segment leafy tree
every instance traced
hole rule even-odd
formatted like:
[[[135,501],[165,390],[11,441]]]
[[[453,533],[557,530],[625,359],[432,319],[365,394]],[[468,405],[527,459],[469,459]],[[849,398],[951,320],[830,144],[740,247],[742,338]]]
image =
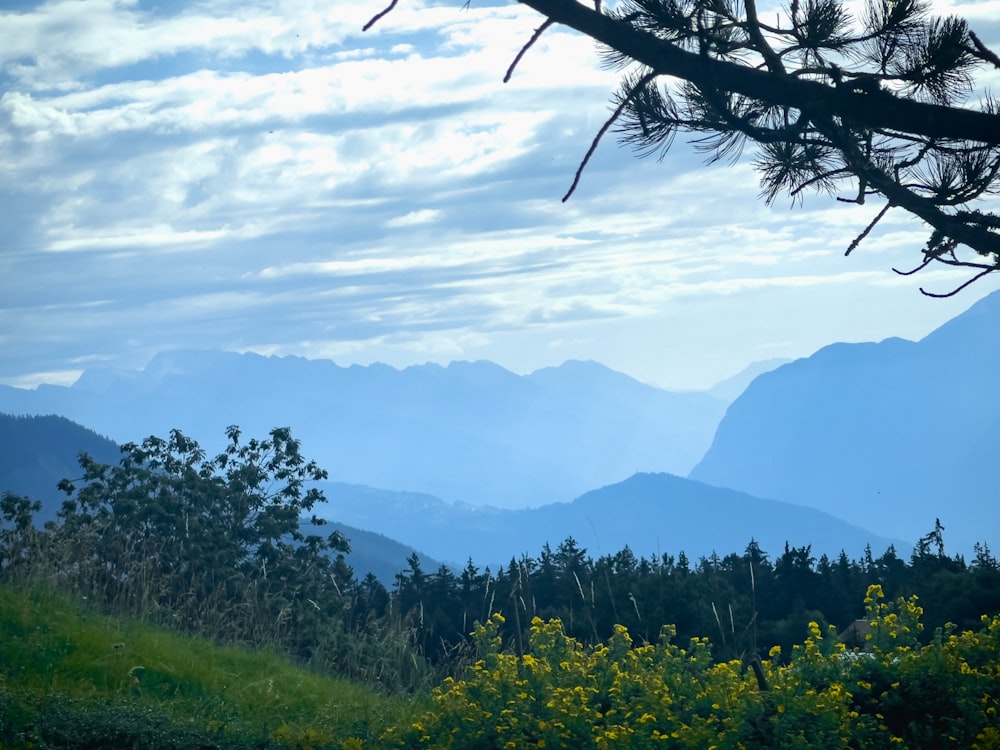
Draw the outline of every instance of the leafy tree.
[[[10,492],[4,492],[0,499],[0,572],[7,576],[11,576],[11,569],[18,569],[31,564],[33,558],[37,553],[40,542],[40,534],[33,524],[34,515],[41,510],[41,503]]]
[[[642,155],[664,155],[678,132],[691,133],[695,146],[711,159],[738,158],[746,143],[753,143],[763,198],[769,203],[784,191],[799,199],[805,191],[820,191],[859,205],[874,197],[884,206],[847,249],[849,255],[891,208],[898,207],[928,224],[932,232],[917,264],[898,273],[911,274],[935,262],[972,269],[972,277],[943,297],[1000,268],[1000,216],[983,208],[982,199],[1000,189],[1000,107],[990,95],[974,97],[977,66],[1000,66],[999,59],[959,17],[931,18],[927,0],[867,0],[860,18],[853,19],[842,0],[795,0],[772,22],[758,11],[756,0],[623,0],[610,9],[597,0],[592,8],[574,0],[519,0],[546,18],[511,65],[506,81],[523,55],[546,30],[557,23],[568,26],[600,42],[606,63],[625,70],[612,115],[593,141],[564,200],[571,195],[600,139],[612,127]],[[396,0],[369,22],[367,29],[396,5]]]
[[[99,463],[85,454],[81,455],[82,479],[59,484],[69,496],[58,515],[62,523],[49,522],[46,552],[57,577],[72,588],[121,612],[158,617],[185,629],[253,641],[263,632],[281,640],[283,632],[300,641],[321,626],[321,620],[339,612],[342,590],[354,576],[340,554],[349,551],[348,542],[337,531],[325,537],[300,533],[300,518],[325,499],[317,489],[305,489],[305,483],[325,478],[327,473],[301,455],[299,445],[287,428],[273,429],[267,439],[242,442],[239,428],[229,427],[226,451],[210,459],[198,443],[174,429],[167,439],[156,437],[123,446],[123,457],[117,466]],[[320,526],[325,521],[312,517],[312,523]]]

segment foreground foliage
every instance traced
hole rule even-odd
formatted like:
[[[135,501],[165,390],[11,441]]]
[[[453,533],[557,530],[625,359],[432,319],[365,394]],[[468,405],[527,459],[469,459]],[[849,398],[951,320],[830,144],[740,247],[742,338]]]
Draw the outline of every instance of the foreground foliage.
[[[477,570],[472,561],[457,575],[445,568],[429,574],[412,558],[410,569],[398,577],[393,601],[400,611],[414,614],[415,635],[425,654],[435,661],[449,658],[448,644],[464,644],[472,624],[499,612],[505,619],[499,634],[507,642],[525,642],[529,625],[535,617],[560,620],[566,633],[587,645],[609,640],[621,624],[639,641],[655,641],[664,622],[676,626],[678,642],[685,643],[695,637],[712,637],[715,659],[722,661],[754,654],[764,659],[772,646],[780,645],[787,653],[802,637],[810,620],[842,630],[865,614],[863,600],[870,585],[879,584],[889,598],[919,596],[927,629],[923,639],[950,620],[963,630],[978,627],[980,614],[1000,614],[1000,565],[987,546],[980,545],[972,562],[945,553],[942,526],[938,525],[919,541],[908,561],[891,548],[877,558],[869,549],[860,560],[850,560],[845,552],[833,559],[814,555],[809,547],[789,547],[773,559],[752,540],[742,554],[714,555],[690,562],[683,552],[639,559],[629,548],[594,559],[571,538],[533,558],[526,555],[495,572]]]
[[[665,626],[657,642],[636,644],[622,625],[605,644],[586,645],[566,634],[560,621],[535,619],[523,654],[499,635],[504,618],[497,613],[474,630],[478,658],[460,679],[447,678],[430,696],[389,697],[354,683],[301,670],[271,652],[216,645],[196,638],[170,634],[142,623],[96,615],[49,591],[0,588],[0,748],[166,748],[269,749],[455,748],[516,750],[520,748],[788,748],[965,748],[984,750],[1000,748],[1000,616],[983,618],[975,630],[939,629],[922,645],[921,608],[915,598],[886,601],[879,586],[872,586],[866,601],[870,635],[861,651],[849,649],[829,631],[811,622],[804,641],[784,653],[776,646],[763,661],[716,661],[708,638],[694,638],[684,648],[676,643],[674,627]]]
[[[822,748],[827,747],[1000,748],[996,711],[1000,689],[1000,564],[984,544],[972,563],[945,554],[941,524],[919,541],[908,564],[891,548],[880,558],[813,558],[809,547],[789,547],[773,562],[752,540],[742,555],[711,556],[691,565],[684,554],[640,560],[627,549],[594,561],[571,539],[492,573],[469,564],[458,576],[446,568],[425,574],[415,554],[390,593],[371,574],[359,582],[344,561],[345,539],[305,532],[304,518],[323,497],[304,485],[326,474],[303,458],[286,428],[245,443],[233,427],[227,452],[212,460],[179,432],[127,446],[118,467],[81,457],[82,479],[63,483],[68,497],[55,521],[40,529],[33,522],[41,504],[9,493],[0,500],[0,748],[228,748],[533,747]],[[832,635],[864,613],[865,619],[854,651]]]
[[[566,635],[560,620],[533,620],[528,651],[521,656],[502,649],[498,631],[504,619],[497,614],[475,630],[480,658],[461,681],[448,680],[434,692],[435,707],[407,728],[388,732],[385,740],[402,747],[491,749],[545,748],[789,748],[1000,748],[997,713],[1000,696],[1000,617],[984,617],[978,630],[958,633],[950,626],[938,630],[926,646],[919,643],[921,609],[914,597],[885,603],[880,586],[872,586],[866,601],[871,634],[864,651],[848,650],[831,629],[825,634],[817,623],[810,623],[808,637],[785,657],[774,647],[768,659],[748,666],[738,659],[715,664],[708,639],[694,638],[686,649],[673,643],[674,629],[666,626],[657,642],[635,646],[626,628],[619,626],[607,644],[587,646]]]
[[[434,673],[414,652],[410,630],[397,616],[370,622],[368,600],[344,557],[349,542],[337,532],[320,534],[326,521],[311,514],[326,499],[313,485],[328,474],[313,461],[306,461],[289,428],[274,428],[266,438],[245,440],[236,426],[228,428],[226,450],[213,458],[180,431],[124,445],[119,465],[102,464],[83,453],[80,458],[82,477],[59,483],[67,497],[54,520],[39,530],[34,516],[42,509],[40,502],[8,493],[0,497],[0,581],[23,586],[45,583],[114,615],[141,619],[175,630],[233,644],[271,648],[321,670],[361,680],[390,691],[433,685]]]
[[[415,553],[390,590],[370,573],[359,580],[345,560],[346,540],[306,520],[326,498],[311,485],[327,473],[305,459],[287,427],[274,429],[266,439],[245,441],[233,426],[225,453],[210,459],[197,443],[178,431],[125,446],[120,464],[110,466],[81,455],[82,477],[60,484],[68,495],[57,515],[53,507],[42,516],[58,518],[38,529],[40,502],[8,493],[0,498],[0,581],[26,586],[44,582],[106,611],[225,642],[271,648],[313,668],[392,691],[428,689],[445,675],[459,673],[470,657],[472,624],[500,612],[506,619],[499,633],[507,641],[525,642],[532,619],[560,619],[567,634],[589,645],[609,640],[621,624],[639,641],[656,641],[662,623],[673,623],[679,643],[695,637],[713,637],[717,662],[754,655],[763,658],[774,644],[788,651],[812,621],[842,629],[865,613],[861,603],[868,585],[879,583],[890,597],[919,595],[930,631],[950,620],[966,630],[977,625],[979,615],[1000,613],[1000,564],[985,544],[977,546],[973,561],[946,554],[941,524],[919,541],[908,561],[891,547],[878,557],[867,549],[862,559],[816,557],[809,546],[788,546],[773,559],[751,539],[743,553],[689,560],[684,553],[637,557],[629,548],[594,559],[572,538],[494,570],[480,570],[471,559],[461,572],[444,567],[426,572]]]

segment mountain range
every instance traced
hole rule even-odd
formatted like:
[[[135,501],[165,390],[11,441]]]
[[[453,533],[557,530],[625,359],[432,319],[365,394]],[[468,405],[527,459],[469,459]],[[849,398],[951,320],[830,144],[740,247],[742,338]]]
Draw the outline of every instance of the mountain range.
[[[44,386],[31,390],[0,386],[0,413],[37,415],[59,414],[122,443],[179,429],[211,452],[222,450],[228,425],[240,425],[245,436],[262,436],[275,426],[290,426],[305,453],[341,481],[394,490],[427,493],[446,500],[501,507],[523,507],[570,500],[591,489],[626,478],[639,470],[686,474],[703,455],[729,402],[702,392],[669,392],[640,382],[596,363],[574,361],[521,376],[488,362],[455,362],[446,367],[430,364],[398,370],[385,365],[340,367],[330,361],[205,351],[176,351],[159,354],[142,371],[87,370],[72,387]]]
[[[835,557],[842,551],[857,560],[869,544],[877,555],[893,544],[908,551],[907,543],[886,538],[815,509],[764,499],[663,473],[638,473],[623,481],[588,492],[569,503],[556,503],[530,509],[500,509],[448,503],[427,495],[382,491],[362,486],[333,483],[322,485],[331,516],[358,528],[372,529],[460,567],[470,559],[477,565],[501,566],[525,554],[536,558],[546,543],[553,549],[569,536],[595,557],[629,548],[637,556],[646,558],[685,552],[690,559],[741,552],[754,540],[765,552],[778,556],[786,545],[811,547],[813,554]]]
[[[995,543],[1000,524],[1000,462],[1000,400],[994,394],[1000,374],[1000,295],[997,291],[916,343],[893,337],[877,343],[833,344],[802,360],[766,363],[709,392],[669,393],[592,362],[572,362],[520,376],[490,362],[463,362],[396,369],[383,365],[340,367],[329,361],[216,352],[179,351],[159,354],[142,371],[87,370],[72,387],[42,386],[32,391],[0,386],[0,413],[61,414],[121,442],[180,428],[211,452],[222,448],[225,426],[239,424],[247,436],[261,436],[274,426],[291,425],[305,456],[316,459],[336,481],[328,488],[334,520],[395,538],[440,559],[462,564],[465,557],[500,562],[572,536],[601,554],[627,543],[637,554],[682,550],[691,555],[741,548],[753,537],[764,547],[813,544],[817,551],[851,550],[862,536],[877,547],[895,538],[910,546],[941,521],[949,550],[968,554],[976,542]],[[698,518],[711,530],[716,541],[699,535]]]

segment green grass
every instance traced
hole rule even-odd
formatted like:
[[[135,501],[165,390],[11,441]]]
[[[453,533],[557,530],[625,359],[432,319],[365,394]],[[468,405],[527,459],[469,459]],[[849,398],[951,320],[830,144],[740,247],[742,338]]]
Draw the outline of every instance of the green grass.
[[[217,645],[206,640],[174,634],[138,621],[127,621],[96,614],[56,593],[39,589],[21,590],[0,586],[0,749],[20,747],[179,747],[192,744],[208,747],[339,747],[352,737],[373,748],[385,727],[406,721],[423,709],[423,698],[385,695],[363,685],[310,672],[269,651]],[[346,746],[361,746],[353,739]]]

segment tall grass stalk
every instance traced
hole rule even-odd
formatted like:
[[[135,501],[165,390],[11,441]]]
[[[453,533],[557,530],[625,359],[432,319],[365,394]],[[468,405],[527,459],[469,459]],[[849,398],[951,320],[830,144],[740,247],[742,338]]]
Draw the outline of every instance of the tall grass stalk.
[[[20,589],[4,585],[0,590],[0,699],[23,706],[39,706],[56,695],[64,706],[79,706],[77,713],[96,710],[98,706],[116,705],[135,714],[154,709],[179,727],[195,725],[204,731],[226,731],[247,737],[289,739],[309,730],[331,738],[375,738],[389,725],[409,718],[425,699],[412,696],[390,696],[352,681],[330,677],[297,666],[271,649],[218,645],[207,639],[172,633],[140,621],[99,615],[64,594],[45,588]]]

